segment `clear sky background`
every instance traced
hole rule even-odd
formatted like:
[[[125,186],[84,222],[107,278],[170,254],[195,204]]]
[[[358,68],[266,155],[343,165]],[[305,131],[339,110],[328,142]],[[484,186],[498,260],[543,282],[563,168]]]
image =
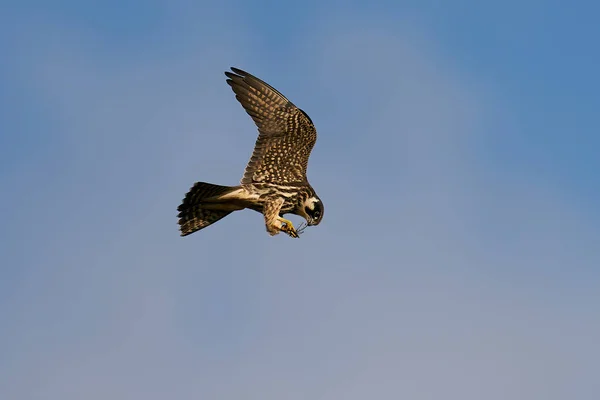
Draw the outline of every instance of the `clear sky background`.
[[[9,400],[204,399],[258,400],[469,399],[600,399],[600,184],[598,3],[590,1],[337,1],[269,2],[135,1],[30,1],[3,3],[0,15],[0,211],[0,398]],[[265,79],[310,114],[320,134],[309,167],[309,179],[326,205],[324,221],[298,239],[267,235],[261,215],[251,211],[237,212],[211,227],[186,238],[178,237],[176,207],[195,180],[237,185],[254,144],[257,131],[225,82],[223,71],[234,65]]]

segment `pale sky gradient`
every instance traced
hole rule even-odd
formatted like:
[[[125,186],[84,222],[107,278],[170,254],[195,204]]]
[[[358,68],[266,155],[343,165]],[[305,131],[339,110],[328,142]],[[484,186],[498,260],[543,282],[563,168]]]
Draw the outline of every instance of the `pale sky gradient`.
[[[560,7],[558,2],[523,1],[390,2],[274,2],[108,1],[96,6],[95,2],[14,2],[0,16],[0,178],[2,182],[0,240],[0,398],[13,400],[148,399],[306,400],[368,399],[547,400],[600,398],[600,212],[598,110],[600,105],[598,5],[581,1]],[[267,80],[308,113],[318,128],[319,138],[309,164],[309,179],[326,205],[324,221],[297,240],[267,234],[260,214],[241,211],[188,238],[178,237],[175,208],[195,180],[234,185],[239,181],[256,137],[256,129],[225,82],[223,72],[234,65]]]

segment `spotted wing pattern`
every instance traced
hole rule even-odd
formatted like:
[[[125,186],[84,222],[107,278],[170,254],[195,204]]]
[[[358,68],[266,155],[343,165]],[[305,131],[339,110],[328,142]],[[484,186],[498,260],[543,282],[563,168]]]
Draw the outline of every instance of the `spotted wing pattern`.
[[[307,184],[306,173],[309,156],[317,138],[316,130],[311,120],[305,112],[298,108],[280,93],[265,82],[242,70],[232,68],[233,73],[226,71],[227,82],[232,88],[238,100],[257,125],[259,133],[252,156],[246,168],[240,184],[245,185],[256,183],[270,183],[284,185]]]

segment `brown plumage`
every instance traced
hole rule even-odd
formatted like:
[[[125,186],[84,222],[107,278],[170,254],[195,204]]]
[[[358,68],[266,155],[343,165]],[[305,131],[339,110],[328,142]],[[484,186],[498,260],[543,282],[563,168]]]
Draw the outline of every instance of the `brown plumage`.
[[[306,174],[309,156],[317,138],[316,130],[308,115],[298,108],[274,88],[257,78],[239,69],[231,68],[234,73],[226,72],[227,82],[232,88],[237,99],[252,118],[258,128],[259,133],[252,156],[241,181],[242,185],[260,182],[267,182],[279,184],[302,183],[307,183]]]
[[[252,155],[241,180],[241,186],[230,187],[198,182],[192,187],[179,207],[179,222],[182,236],[186,236],[219,220],[234,211],[248,208],[264,213],[267,230],[272,236],[282,231],[293,237],[299,237],[290,221],[281,217],[286,213],[292,213],[304,217],[310,225],[317,225],[321,220],[323,213],[322,203],[307,180],[306,174],[309,156],[317,138],[316,130],[309,116],[270,85],[250,74],[237,68],[231,68],[232,72],[226,72],[227,82],[233,90],[237,99],[252,118],[258,128],[259,134]]]
[[[181,236],[186,236],[194,232],[212,224],[223,218],[233,211],[202,208],[202,205],[217,199],[221,196],[229,192],[234,188],[200,182],[196,182],[188,193],[180,206],[178,207]]]

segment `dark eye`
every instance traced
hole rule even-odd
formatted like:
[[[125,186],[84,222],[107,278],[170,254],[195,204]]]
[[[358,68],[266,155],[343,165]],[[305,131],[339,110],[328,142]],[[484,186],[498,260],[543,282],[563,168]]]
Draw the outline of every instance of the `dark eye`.
[[[319,218],[321,213],[319,212],[321,211],[315,211],[314,214],[314,218],[317,219]]]

